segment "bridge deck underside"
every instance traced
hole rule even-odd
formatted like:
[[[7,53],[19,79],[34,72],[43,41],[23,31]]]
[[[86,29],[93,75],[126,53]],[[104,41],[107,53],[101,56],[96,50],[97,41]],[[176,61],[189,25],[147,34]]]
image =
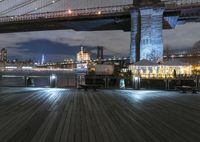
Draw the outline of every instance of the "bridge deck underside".
[[[57,30],[72,29],[76,31],[91,31],[112,30],[118,30],[131,31],[131,21],[130,14],[128,13],[121,13],[123,14],[116,15],[114,14],[94,16],[83,16],[78,18],[74,17],[68,18],[70,17],[62,18],[53,18],[49,19],[41,18],[34,20],[30,20],[15,22],[0,23],[0,33],[19,32],[34,31],[53,30]],[[165,13],[164,12],[164,16],[176,16],[180,14],[180,12],[176,11],[169,12]],[[163,25],[163,29],[168,29],[172,28],[168,22],[164,20]],[[195,17],[190,17],[185,20],[197,21],[199,20],[199,16]],[[181,19],[181,17],[180,17],[179,21],[183,21],[186,19]]]
[[[12,21],[12,17],[10,17],[11,21],[0,23],[0,33],[17,32],[34,31],[51,30],[68,29],[72,29],[78,31],[91,31],[112,30],[118,30],[131,31],[131,21],[130,14],[131,13],[126,10],[125,12],[115,11],[118,13],[107,13],[99,15],[89,15],[71,16],[51,17],[53,18],[38,17],[33,19],[29,19],[28,17],[23,20],[16,21]],[[181,11],[179,10],[169,10],[164,12],[164,17],[175,17],[178,16],[178,20],[182,23],[187,22],[199,22],[200,20],[200,7],[196,7],[192,9],[186,9]],[[165,18],[164,18],[163,27],[165,29],[175,28],[169,24],[167,20],[166,22]],[[125,8],[129,8],[129,6],[125,6]]]
[[[50,19],[40,19],[32,21],[21,22],[9,23],[0,25],[0,33],[15,32],[17,32],[22,31],[20,32],[29,31],[33,31],[52,30],[58,30],[71,29],[77,31],[92,31],[111,30],[119,30],[130,31],[131,26],[131,22],[129,14],[125,16],[121,16],[115,17],[117,16],[99,17],[85,17],[77,19],[62,18]]]

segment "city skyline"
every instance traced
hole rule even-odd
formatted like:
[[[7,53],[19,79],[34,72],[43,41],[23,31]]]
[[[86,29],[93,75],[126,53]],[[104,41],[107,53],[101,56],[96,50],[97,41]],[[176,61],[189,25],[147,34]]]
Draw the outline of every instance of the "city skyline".
[[[19,33],[15,33],[1,34],[0,36],[1,48],[6,48],[8,51],[8,58],[14,59],[15,58],[24,59],[28,59],[30,58],[36,61],[41,58],[41,54],[45,54],[47,61],[53,60],[57,61],[61,61],[65,58],[75,58],[77,52],[80,51],[80,46],[83,45],[87,51],[93,53],[94,58],[96,54],[96,46],[103,46],[104,48],[105,56],[118,56],[118,55],[126,57],[129,56],[130,42],[130,32],[116,31],[78,32],[70,30],[56,30],[54,31],[29,32]],[[192,48],[193,45],[200,40],[200,32],[197,32],[200,27],[200,23],[187,23],[189,24],[179,25],[174,29],[169,30],[165,30],[163,35],[164,39],[164,45],[170,46],[172,50],[188,49]]]

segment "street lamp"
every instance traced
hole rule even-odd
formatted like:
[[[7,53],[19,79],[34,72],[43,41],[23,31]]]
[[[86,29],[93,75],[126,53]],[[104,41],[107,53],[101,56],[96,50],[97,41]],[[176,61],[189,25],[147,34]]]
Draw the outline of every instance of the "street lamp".
[[[68,13],[68,14],[72,14],[72,12],[69,8]]]
[[[136,76],[133,76],[133,88],[136,89],[140,89],[140,78]]]
[[[97,14],[100,15],[103,13],[100,11],[98,11]]]
[[[57,87],[57,76],[54,74],[53,73],[50,77],[50,87],[53,88]]]

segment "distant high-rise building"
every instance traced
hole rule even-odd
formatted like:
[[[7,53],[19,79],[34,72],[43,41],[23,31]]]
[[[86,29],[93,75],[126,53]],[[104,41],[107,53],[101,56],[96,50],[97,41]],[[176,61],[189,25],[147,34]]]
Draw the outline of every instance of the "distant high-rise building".
[[[43,53],[42,55],[41,64],[44,64],[45,62],[45,58]]]
[[[0,61],[3,62],[7,62],[7,50],[4,48],[1,49],[0,57]]]
[[[98,46],[97,49],[97,59],[103,59],[103,47]]]
[[[77,53],[77,61],[80,62],[85,62],[90,60],[90,54],[88,52],[84,51],[83,47],[81,47],[81,51]]]

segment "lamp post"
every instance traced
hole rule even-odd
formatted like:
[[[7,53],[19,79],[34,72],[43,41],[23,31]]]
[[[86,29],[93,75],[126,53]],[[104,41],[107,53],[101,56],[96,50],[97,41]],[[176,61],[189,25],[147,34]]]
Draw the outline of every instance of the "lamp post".
[[[57,86],[57,76],[54,74],[53,73],[50,77],[50,87],[52,88],[56,88]]]
[[[133,89],[138,90],[140,89],[140,81],[141,81],[140,77],[136,76],[133,76],[132,80],[133,78]]]

